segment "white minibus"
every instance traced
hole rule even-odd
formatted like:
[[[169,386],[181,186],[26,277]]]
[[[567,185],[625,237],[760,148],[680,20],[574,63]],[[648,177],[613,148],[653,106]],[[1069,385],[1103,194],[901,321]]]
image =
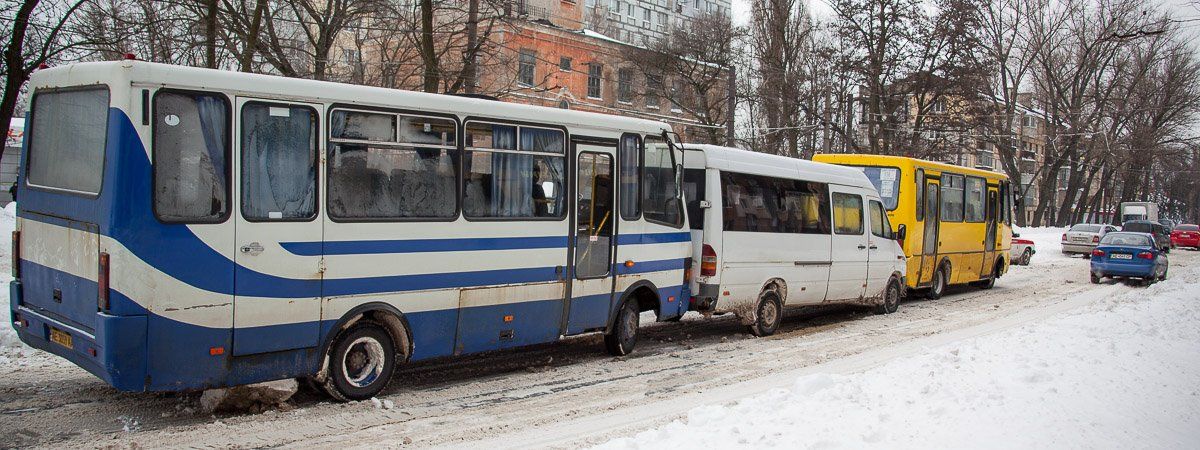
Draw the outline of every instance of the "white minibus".
[[[684,154],[684,191],[692,236],[694,265],[691,286],[691,308],[702,312],[735,313],[754,335],[772,335],[780,325],[784,306],[843,303],[873,306],[879,314],[895,312],[904,293],[907,261],[897,239],[904,238],[891,229],[881,198],[861,170],[725,147],[686,144]]]

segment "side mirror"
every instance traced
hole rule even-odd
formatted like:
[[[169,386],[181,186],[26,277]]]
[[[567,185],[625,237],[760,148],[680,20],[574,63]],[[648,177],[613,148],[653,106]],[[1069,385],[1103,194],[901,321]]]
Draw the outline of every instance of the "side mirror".
[[[907,229],[905,224],[900,224],[895,234],[895,240],[902,241],[906,240],[906,233]]]

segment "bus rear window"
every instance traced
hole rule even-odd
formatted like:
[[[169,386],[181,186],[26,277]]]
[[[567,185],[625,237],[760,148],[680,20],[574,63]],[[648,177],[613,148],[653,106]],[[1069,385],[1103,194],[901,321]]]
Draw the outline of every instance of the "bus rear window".
[[[103,173],[109,101],[109,91],[104,87],[35,93],[33,98],[32,113],[32,124],[29,130],[29,159],[27,171],[27,182],[31,185],[88,194],[98,194],[101,188]]]
[[[898,195],[900,178],[900,169],[892,167],[859,167],[868,178],[879,193],[886,209],[890,211],[896,209],[898,202]]]

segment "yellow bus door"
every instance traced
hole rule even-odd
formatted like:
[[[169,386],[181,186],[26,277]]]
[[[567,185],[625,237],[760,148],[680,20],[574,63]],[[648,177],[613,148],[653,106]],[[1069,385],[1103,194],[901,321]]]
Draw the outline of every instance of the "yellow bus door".
[[[985,221],[986,231],[984,246],[983,260],[981,265],[980,276],[981,279],[988,278],[992,275],[993,265],[996,255],[996,242],[998,223],[998,191],[994,188],[989,187],[987,191],[986,217]]]
[[[937,253],[939,242],[940,200],[940,189],[939,182],[931,178],[926,178],[924,217],[923,235],[920,256],[920,269],[917,281],[917,286],[925,286],[932,282],[933,275],[936,269]]]

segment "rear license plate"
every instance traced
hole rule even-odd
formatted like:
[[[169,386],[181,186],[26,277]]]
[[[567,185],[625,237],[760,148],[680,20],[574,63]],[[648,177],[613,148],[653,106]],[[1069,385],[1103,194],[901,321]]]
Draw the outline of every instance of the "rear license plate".
[[[50,328],[50,340],[53,342],[68,348],[73,348],[72,336],[64,331],[59,330],[55,328]]]
[[[1113,254],[1112,253],[1111,258],[1116,259],[1125,259],[1127,260],[1132,259],[1132,255],[1128,254]]]

